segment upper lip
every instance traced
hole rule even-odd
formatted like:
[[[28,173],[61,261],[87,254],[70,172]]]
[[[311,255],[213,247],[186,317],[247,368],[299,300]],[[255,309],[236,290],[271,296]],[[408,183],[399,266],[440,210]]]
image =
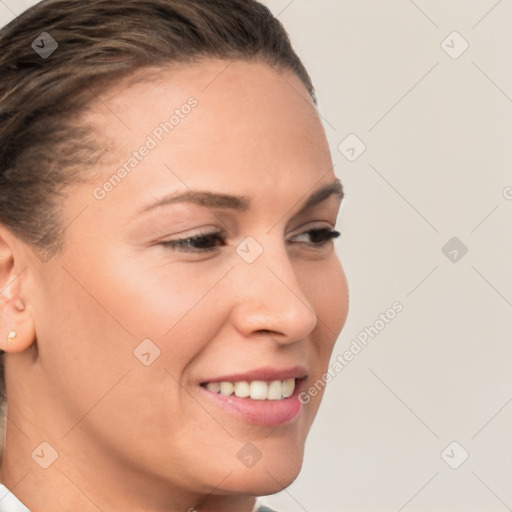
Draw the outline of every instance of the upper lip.
[[[269,382],[279,380],[283,381],[291,378],[300,379],[307,376],[307,370],[302,366],[296,366],[292,367],[279,369],[279,368],[264,367],[252,370],[242,373],[235,373],[218,377],[214,377],[202,380],[202,383],[225,382],[258,381],[265,381]]]

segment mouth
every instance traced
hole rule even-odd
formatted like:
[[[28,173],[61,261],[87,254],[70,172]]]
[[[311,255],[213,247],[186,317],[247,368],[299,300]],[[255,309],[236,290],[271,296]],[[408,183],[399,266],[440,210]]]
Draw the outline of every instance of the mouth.
[[[221,408],[228,414],[248,423],[261,426],[274,427],[291,423],[297,420],[300,415],[303,404],[297,399],[307,377],[306,370],[300,366],[286,370],[263,369],[245,373],[209,379],[200,383],[200,388],[205,397]]]
[[[200,384],[210,392],[224,396],[235,396],[239,398],[248,398],[252,400],[282,400],[292,396],[296,386],[296,378],[291,378],[284,380],[275,380],[268,382],[260,380],[246,381],[237,381],[233,382],[229,381],[211,382]]]

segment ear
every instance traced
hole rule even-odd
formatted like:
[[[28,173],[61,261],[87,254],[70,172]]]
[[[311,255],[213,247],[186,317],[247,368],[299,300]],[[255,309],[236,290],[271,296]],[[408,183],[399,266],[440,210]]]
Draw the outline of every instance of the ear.
[[[7,352],[22,352],[32,345],[35,339],[35,331],[33,317],[23,295],[24,273],[26,269],[23,256],[22,242],[16,237],[4,226],[0,224],[0,350]]]

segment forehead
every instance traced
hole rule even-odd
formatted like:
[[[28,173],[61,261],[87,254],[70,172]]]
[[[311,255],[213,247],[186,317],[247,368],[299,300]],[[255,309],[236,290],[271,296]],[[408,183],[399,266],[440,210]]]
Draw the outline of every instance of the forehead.
[[[248,185],[248,192],[275,188],[281,180],[290,188],[292,178],[299,193],[302,188],[309,188],[332,168],[332,164],[322,125],[306,89],[292,72],[278,72],[266,63],[208,60],[201,62],[162,69],[142,70],[105,91],[87,114],[97,133],[101,134],[110,152],[110,162],[102,165],[103,181],[124,167],[122,189],[127,191],[132,187],[153,195],[160,182],[164,186],[204,188],[210,187],[227,191],[231,185],[242,181]]]
[[[195,109],[189,121],[173,131],[173,139],[185,131],[206,129],[210,138],[231,132],[239,132],[244,129],[253,133],[267,130],[271,124],[275,129],[279,123],[287,132],[296,127],[302,129],[323,130],[311,98],[299,78],[289,70],[280,71],[263,62],[230,61],[209,59],[189,64],[176,64],[163,68],[143,68],[99,93],[97,101],[93,101],[88,117],[108,131],[123,146],[130,141],[136,143],[132,136],[140,136],[140,132],[151,133],[160,123],[164,123],[192,97],[196,99],[199,108]]]

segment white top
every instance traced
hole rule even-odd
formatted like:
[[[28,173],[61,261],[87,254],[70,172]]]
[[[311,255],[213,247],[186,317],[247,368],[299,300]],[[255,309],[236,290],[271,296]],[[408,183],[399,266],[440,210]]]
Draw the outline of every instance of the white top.
[[[0,512],[30,512],[30,510],[10,491],[2,484],[0,484]],[[266,506],[257,498],[253,512],[275,512]]]
[[[0,512],[30,512],[28,508],[10,491],[2,484],[0,484]]]

